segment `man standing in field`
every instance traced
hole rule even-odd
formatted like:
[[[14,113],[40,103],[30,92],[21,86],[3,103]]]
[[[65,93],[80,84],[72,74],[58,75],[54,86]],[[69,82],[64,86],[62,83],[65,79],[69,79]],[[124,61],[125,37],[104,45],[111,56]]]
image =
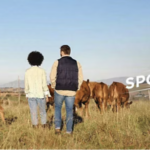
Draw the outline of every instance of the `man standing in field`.
[[[66,113],[66,123],[67,129],[66,133],[69,134],[73,133],[72,132],[73,122],[73,108],[76,92],[78,90],[79,90],[81,85],[83,81],[83,77],[82,70],[80,63],[70,57],[71,50],[69,46],[67,45],[63,45],[62,47],[61,45],[60,52],[61,58],[54,62],[54,63],[51,70],[50,77],[51,85],[55,90],[54,94],[55,114],[55,132],[56,134],[60,133],[61,125],[61,112],[63,101],[65,101]]]

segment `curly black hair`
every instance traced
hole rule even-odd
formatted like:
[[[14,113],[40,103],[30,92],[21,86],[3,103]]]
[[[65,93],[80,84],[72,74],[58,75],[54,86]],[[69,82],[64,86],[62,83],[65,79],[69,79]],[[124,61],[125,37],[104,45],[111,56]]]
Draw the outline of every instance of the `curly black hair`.
[[[40,52],[36,51],[32,51],[28,56],[27,61],[28,59],[29,64],[33,66],[34,65],[40,66],[42,63],[44,59],[44,57]]]

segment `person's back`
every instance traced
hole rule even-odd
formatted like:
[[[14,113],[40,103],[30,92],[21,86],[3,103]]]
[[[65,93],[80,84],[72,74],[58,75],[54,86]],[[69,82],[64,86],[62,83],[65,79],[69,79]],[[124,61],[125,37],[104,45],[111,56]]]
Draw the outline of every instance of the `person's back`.
[[[62,89],[64,90],[77,91],[78,87],[78,70],[77,61],[73,59],[69,56],[65,56],[67,57],[63,57],[60,59],[58,61],[57,75],[56,88],[54,89],[58,90],[62,90]]]
[[[83,81],[82,69],[80,63],[75,60],[72,58],[70,56],[71,49],[70,48],[68,45],[63,45],[60,52],[62,57],[56,61],[54,63],[52,67],[51,73],[50,75],[51,85],[55,90],[54,94],[55,112],[55,128],[56,133],[60,133],[61,121],[61,110],[63,101],[65,101],[67,117],[66,118],[67,129],[67,133],[72,133],[73,117],[73,107],[76,93],[79,88],[80,90],[80,87]]]
[[[28,96],[31,97],[36,97],[43,98],[44,96],[44,91],[47,91],[47,84],[45,84],[46,83],[45,78],[45,70],[37,66],[32,66],[31,68],[27,69],[25,74],[26,78],[26,80],[28,83],[28,89],[29,87],[28,91],[29,89],[28,94],[29,92]],[[44,85],[43,82],[43,80],[44,81]]]
[[[40,52],[34,51],[28,55],[28,61],[29,63],[32,67],[26,70],[25,75],[25,89],[26,97],[28,100],[31,116],[32,125],[34,126],[34,127],[38,125],[38,119],[37,110],[37,106],[39,106],[40,110],[41,122],[44,128],[46,124],[46,117],[47,119],[46,112],[45,104],[46,106],[45,97],[47,102],[48,101],[48,97],[50,97],[50,94],[47,85],[46,73],[45,73],[44,69],[43,69],[39,67],[42,63],[44,58],[42,54]]]

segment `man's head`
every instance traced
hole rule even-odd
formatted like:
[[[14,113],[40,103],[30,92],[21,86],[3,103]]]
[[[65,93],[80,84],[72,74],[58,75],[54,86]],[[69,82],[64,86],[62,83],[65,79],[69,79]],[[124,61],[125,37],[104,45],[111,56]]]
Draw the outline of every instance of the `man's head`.
[[[28,56],[27,61],[28,59],[29,64],[32,66],[37,65],[35,66],[40,66],[42,63],[44,59],[44,57],[40,52],[36,51],[32,51]]]
[[[61,56],[70,55],[71,51],[71,48],[67,45],[62,45],[60,48],[60,54]]]

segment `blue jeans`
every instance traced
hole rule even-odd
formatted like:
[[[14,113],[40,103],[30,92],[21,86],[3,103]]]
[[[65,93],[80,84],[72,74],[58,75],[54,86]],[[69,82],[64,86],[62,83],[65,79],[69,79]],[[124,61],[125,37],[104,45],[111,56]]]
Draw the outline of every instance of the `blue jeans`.
[[[61,127],[61,112],[63,101],[65,101],[66,113],[66,121],[67,131],[68,133],[72,132],[73,124],[73,108],[75,97],[76,96],[67,96],[59,95],[55,90],[54,95],[55,111],[55,129],[60,129]]]
[[[42,126],[44,124],[46,124],[46,120],[47,116],[46,111],[46,103],[45,98],[28,98],[28,102],[30,109],[31,116],[31,120],[33,125],[37,125],[38,123],[37,107],[38,106],[39,106],[40,112],[41,122]]]

